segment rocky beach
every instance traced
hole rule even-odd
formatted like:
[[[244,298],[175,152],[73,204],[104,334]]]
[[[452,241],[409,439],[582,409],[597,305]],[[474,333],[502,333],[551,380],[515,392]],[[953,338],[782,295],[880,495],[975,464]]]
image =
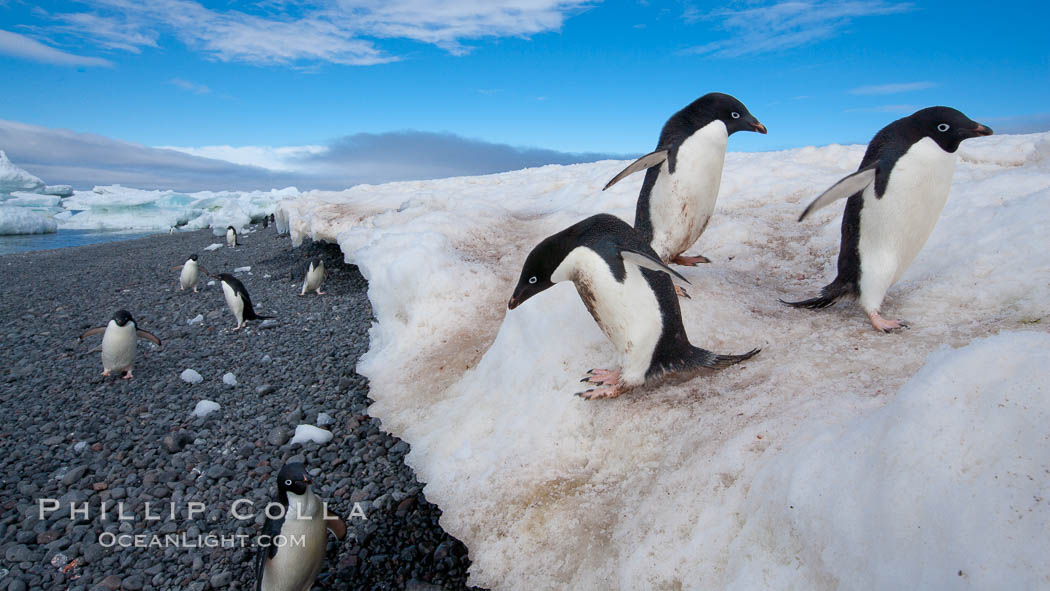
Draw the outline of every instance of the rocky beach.
[[[0,590],[43,589],[187,589],[253,589],[255,538],[264,519],[263,508],[275,495],[277,470],[288,461],[304,461],[316,484],[314,490],[349,527],[346,541],[329,537],[326,561],[315,589],[463,589],[469,560],[466,547],[439,527],[440,509],[427,501],[415,476],[402,458],[410,446],[385,432],[379,420],[368,415],[368,383],[353,370],[367,346],[372,315],[363,278],[332,244],[310,243],[295,249],[271,227],[254,226],[238,248],[204,249],[224,241],[207,230],[157,235],[135,240],[2,256],[0,262],[6,277],[0,309],[4,345],[0,350],[0,399],[5,419],[0,429]],[[130,311],[139,326],[163,340],[161,349],[140,338],[132,380],[101,376],[100,336],[77,341],[87,328],[105,325],[118,308]],[[218,284],[201,275],[201,292],[179,291],[177,266],[195,252],[210,273],[233,272],[247,287],[258,313],[277,317],[237,331]],[[310,257],[322,257],[330,273],[322,295],[299,296],[304,270]],[[327,443],[290,443],[298,425],[313,425],[332,433]],[[200,401],[213,401],[219,408],[202,417],[192,414]]]

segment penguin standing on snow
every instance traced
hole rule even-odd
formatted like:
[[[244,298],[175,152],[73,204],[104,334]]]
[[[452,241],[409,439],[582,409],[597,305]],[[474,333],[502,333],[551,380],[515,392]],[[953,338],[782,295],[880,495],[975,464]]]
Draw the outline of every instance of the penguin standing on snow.
[[[638,159],[613,178],[603,189],[607,189],[625,177],[642,170],[646,172],[637,202],[634,227],[651,246],[662,262],[688,266],[711,262],[704,256],[683,256],[684,252],[693,245],[706,228],[715,208],[729,136],[738,131],[753,131],[765,134],[767,130],[738,99],[726,94],[709,92],[672,116],[665,124],[661,132],[656,150]]]
[[[255,591],[308,591],[313,585],[323,563],[327,538],[326,530],[331,530],[340,541],[346,537],[346,524],[337,517],[328,515],[326,505],[310,488],[311,481],[303,463],[284,464],[278,475],[278,497],[273,501],[285,508],[280,519],[267,517],[256,562],[256,578]],[[289,542],[279,546],[274,540],[284,540]],[[302,540],[302,543],[291,543],[290,540]]]
[[[232,330],[243,328],[248,320],[260,320],[274,317],[256,314],[248,293],[243,284],[231,274],[221,273],[219,277],[226,302],[231,312],[235,317],[238,325]]]
[[[80,340],[104,332],[101,348],[103,367],[102,376],[109,376],[113,372],[124,372],[124,379],[133,379],[132,369],[135,356],[138,337],[146,338],[161,348],[162,344],[160,339],[151,333],[138,328],[130,312],[123,310],[117,310],[107,326],[89,329],[80,336]]]
[[[707,368],[721,369],[748,359],[760,351],[756,349],[742,355],[721,355],[693,346],[686,335],[671,276],[685,280],[661,262],[646,240],[630,226],[615,216],[599,213],[541,241],[526,258],[519,281],[507,308],[512,310],[531,297],[562,281],[572,281],[589,312],[623,357],[622,370],[591,370],[583,381],[599,386],[578,394],[586,399],[612,398],[649,380],[673,373]]]
[[[841,198],[847,198],[841,229],[841,240],[836,279],[823,288],[819,296],[798,302],[784,302],[792,306],[815,309],[828,307],[842,298],[856,299],[876,330],[888,332],[908,326],[898,320],[887,320],[880,315],[880,308],[887,291],[903,274],[928,239],[946,202],[955,166],[956,152],[961,142],[969,138],[992,135],[991,129],[970,119],[953,108],[939,106],[924,109],[890,124],[878,132],[869,144],[858,171],[839,181],[813,201],[799,217],[800,222],[811,213]]]
[[[318,295],[324,295],[325,292],[321,291],[321,287],[324,281],[328,277],[323,260],[317,258],[310,261],[304,281],[300,296],[304,296],[306,293],[316,291]]]
[[[172,268],[172,270],[181,270],[180,277],[180,291],[191,288],[195,294],[198,292],[197,283],[198,283],[199,271],[203,271],[207,275],[208,271],[198,264],[198,254],[192,254],[183,265],[179,265]]]
[[[227,245],[230,247],[236,247],[238,244],[238,238],[237,233],[234,227],[231,225],[227,227],[226,235]]]

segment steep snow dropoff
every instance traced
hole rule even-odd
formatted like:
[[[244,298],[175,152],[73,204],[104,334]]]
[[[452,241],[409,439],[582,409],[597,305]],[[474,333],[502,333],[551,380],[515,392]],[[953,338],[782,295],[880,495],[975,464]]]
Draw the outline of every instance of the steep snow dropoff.
[[[603,193],[600,188],[627,163],[612,161],[531,169],[496,175],[361,187],[338,193],[309,193],[279,206],[278,218],[295,243],[306,237],[336,242],[367,279],[376,320],[370,332],[370,348],[357,370],[370,379],[371,413],[413,446],[407,460],[417,472],[429,498],[443,508],[442,525],[471,548],[471,583],[499,589],[578,588],[720,588],[739,577],[732,551],[754,507],[783,500],[756,497],[755,476],[784,450],[824,427],[842,426],[885,405],[935,350],[1010,330],[1045,333],[1050,325],[1050,185],[1045,134],[974,139],[964,143],[947,207],[929,242],[900,282],[890,290],[882,312],[913,324],[904,334],[877,335],[854,305],[815,311],[787,309],[776,299],[813,295],[834,276],[842,206],[825,208],[802,224],[795,221],[806,204],[839,178],[857,168],[864,146],[838,146],[728,155],[718,205],[708,229],[690,253],[705,254],[713,264],[680,270],[692,283],[690,300],[681,300],[685,328],[695,345],[731,354],[762,346],[759,357],[716,374],[633,392],[617,400],[589,403],[572,396],[588,368],[614,366],[618,360],[570,285],[558,285],[509,313],[505,307],[526,254],[540,239],[594,213],[609,212],[631,222],[642,175],[633,175]],[[872,539],[872,549],[918,569],[917,558],[892,540]],[[926,541],[946,564],[955,540],[933,536]],[[770,549],[745,568],[774,568],[785,555]],[[917,438],[915,454],[934,453],[942,443]],[[999,535],[1013,526],[1004,519],[981,522]],[[1013,544],[1043,544],[1050,534],[1046,527],[1038,540],[1016,539]],[[941,484],[960,495],[948,503],[963,503],[972,492]],[[872,520],[895,501],[890,499],[865,515]],[[811,588],[837,588],[827,576]],[[852,569],[843,555],[837,571]],[[977,482],[980,503],[990,498]]]

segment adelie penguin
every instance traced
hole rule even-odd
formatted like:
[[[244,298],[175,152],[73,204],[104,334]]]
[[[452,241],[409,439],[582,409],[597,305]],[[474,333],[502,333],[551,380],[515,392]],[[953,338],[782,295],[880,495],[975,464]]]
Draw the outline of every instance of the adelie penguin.
[[[101,346],[101,351],[103,366],[102,376],[110,376],[112,372],[124,373],[124,379],[133,379],[132,370],[136,352],[137,338],[142,337],[155,343],[158,347],[162,346],[161,340],[150,332],[138,328],[136,323],[131,314],[125,310],[118,310],[106,326],[89,329],[80,336],[81,340],[97,334],[104,333]]]
[[[238,246],[238,237],[235,229],[232,225],[227,227],[226,235],[227,245],[230,247],[234,247]]]
[[[710,262],[705,256],[684,256],[684,252],[694,244],[707,227],[714,210],[720,184],[729,135],[741,131],[752,131],[764,134],[768,131],[738,99],[726,94],[709,92],[670,117],[662,129],[656,150],[638,159],[613,178],[603,189],[607,189],[625,177],[642,170],[646,172],[637,202],[634,227],[651,246],[662,262],[688,266]]]
[[[685,281],[681,276],[663,263],[644,238],[625,222],[612,215],[600,214],[586,219],[541,241],[528,255],[508,307],[512,310],[533,296],[562,281],[572,281],[589,312],[623,357],[622,369],[616,370],[593,369],[583,381],[598,386],[578,394],[586,399],[612,398],[646,382],[673,373],[724,368],[748,359],[758,353],[758,348],[741,355],[721,355],[693,346],[686,335],[672,277]]]
[[[233,330],[243,328],[248,320],[259,320],[273,318],[273,316],[256,315],[249,295],[243,284],[231,274],[223,273],[219,277],[225,300],[231,312],[235,317],[237,325]]]
[[[876,330],[886,333],[906,326],[902,321],[885,319],[880,314],[881,305],[888,290],[903,274],[928,239],[946,202],[955,166],[956,152],[961,142],[969,138],[992,135],[991,129],[970,119],[956,109],[939,106],[924,109],[890,124],[878,132],[869,144],[857,172],[843,178],[814,200],[799,217],[800,222],[815,211],[841,198],[847,198],[841,228],[841,238],[836,279],[822,289],[819,296],[798,302],[784,302],[792,306],[815,309],[828,307],[841,299],[856,299]]]
[[[197,284],[200,270],[207,274],[207,270],[198,264],[198,254],[192,254],[183,265],[179,265],[172,268],[172,270],[181,270],[179,282],[180,282],[180,291],[191,288],[194,293],[198,292]]]
[[[306,274],[300,296],[306,295],[306,293],[315,291],[319,295],[324,295],[325,292],[321,291],[321,287],[324,281],[327,277],[327,272],[323,260],[317,258],[310,261]]]
[[[327,530],[331,530],[341,541],[346,535],[346,524],[337,517],[329,515],[325,504],[310,488],[311,480],[303,463],[290,463],[283,466],[278,474],[278,494],[274,502],[280,504],[284,510],[281,518],[275,519],[268,516],[264,526],[262,541],[257,555],[255,591],[309,591],[322,567],[327,539]],[[273,544],[272,540],[286,540],[284,545]],[[291,540],[302,540],[302,543],[292,543]]]

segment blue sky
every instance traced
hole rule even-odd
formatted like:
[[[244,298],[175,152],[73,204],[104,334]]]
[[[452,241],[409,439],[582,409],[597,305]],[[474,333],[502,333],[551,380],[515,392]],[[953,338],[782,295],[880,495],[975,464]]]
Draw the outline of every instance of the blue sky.
[[[0,76],[9,82],[0,95],[0,145],[14,161],[51,182],[199,188],[262,188],[289,182],[303,188],[338,188],[356,183],[489,172],[553,162],[562,163],[634,155],[650,151],[667,116],[707,91],[737,95],[769,129],[769,135],[740,133],[731,138],[730,150],[755,151],[834,143],[863,143],[888,122],[931,104],[951,105],[1001,132],[1050,130],[1050,47],[1044,29],[1050,9],[1038,3],[898,2],[893,0],[690,2],[583,2],[575,0],[341,0],[233,2],[90,0],[78,2],[0,0]]]

